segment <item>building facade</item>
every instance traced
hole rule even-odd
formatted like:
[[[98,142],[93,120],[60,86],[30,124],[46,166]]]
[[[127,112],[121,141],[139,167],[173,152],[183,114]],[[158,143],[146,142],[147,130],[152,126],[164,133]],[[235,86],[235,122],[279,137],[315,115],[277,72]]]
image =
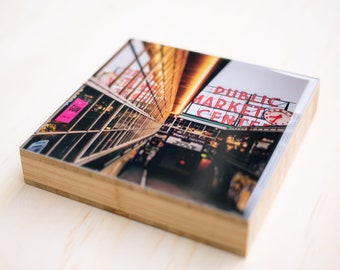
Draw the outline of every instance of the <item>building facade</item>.
[[[188,52],[170,47],[138,41],[131,40],[115,55],[88,81],[34,134],[25,147],[29,149],[46,155],[55,158],[80,165],[85,165],[107,156],[102,163],[114,158],[133,145],[137,145],[157,132],[170,113],[175,99]],[[93,167],[100,166],[95,163]]]

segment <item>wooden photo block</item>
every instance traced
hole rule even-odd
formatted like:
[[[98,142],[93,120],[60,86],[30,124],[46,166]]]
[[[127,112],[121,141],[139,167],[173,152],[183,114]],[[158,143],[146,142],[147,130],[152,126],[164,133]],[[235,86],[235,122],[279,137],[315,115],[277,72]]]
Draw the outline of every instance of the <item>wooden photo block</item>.
[[[67,100],[20,148],[24,176],[27,183],[136,220],[245,256],[284,178],[289,166],[316,109],[319,80],[308,77],[181,49],[137,40],[130,40]]]

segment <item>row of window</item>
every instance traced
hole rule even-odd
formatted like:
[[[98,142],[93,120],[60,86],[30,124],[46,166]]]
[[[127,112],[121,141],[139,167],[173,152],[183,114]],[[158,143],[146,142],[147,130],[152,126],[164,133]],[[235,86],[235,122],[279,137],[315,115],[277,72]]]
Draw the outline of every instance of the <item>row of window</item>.
[[[110,92],[118,94],[149,114],[160,122],[164,121],[170,112],[175,96],[179,82],[181,73],[185,63],[187,52],[169,47],[146,43],[134,40],[125,45],[122,50],[116,55],[100,70],[94,76],[97,81],[108,88]]]
[[[39,152],[60,159],[71,162],[77,161],[85,157],[100,153],[109,149],[116,148],[131,141],[134,141],[151,135],[159,129],[160,124],[153,119],[127,106],[89,86],[85,86],[78,91],[47,123],[43,125],[36,136],[27,144],[26,149],[35,143],[44,141],[47,143],[42,150],[42,143],[39,144]]]
[[[93,77],[101,87],[86,85],[80,89],[54,114],[50,120],[41,127],[35,136],[26,144],[26,148],[63,160],[71,162],[79,162],[92,159],[134,143],[157,132],[171,111],[186,58],[186,51],[132,40],[124,47],[100,70]],[[122,98],[113,98],[118,94]]]
[[[140,138],[146,137],[154,132],[160,127],[153,125],[149,125],[142,129],[118,130],[105,130],[101,132],[89,132],[85,133],[79,132],[59,134],[40,134],[34,137],[26,144],[26,148],[28,148],[34,143],[42,141],[46,141],[47,143],[43,150],[38,152],[60,159],[68,161],[74,161],[76,157],[81,158],[104,151]]]
[[[142,127],[151,119],[144,115],[134,110],[88,86],[86,86],[67,102],[65,105],[50,121],[43,125],[40,131],[41,133],[46,132],[62,132],[69,131],[67,132],[82,131],[92,131],[126,129],[137,129]],[[72,119],[69,122],[60,120],[62,115],[68,113],[69,108],[73,106],[74,100],[81,100],[86,102],[86,106]]]
[[[42,134],[32,137],[25,147],[27,149],[33,150],[32,147],[38,143],[41,145],[44,141],[44,147],[36,148],[39,153],[70,162],[76,162],[91,155],[100,153],[106,150],[111,149],[124,144],[143,137],[148,136],[150,132],[153,133],[155,129],[145,129],[141,130],[120,130],[114,131],[92,132],[82,133],[78,132],[74,133],[56,134]]]
[[[168,133],[171,130],[176,130],[176,131],[181,133],[185,132],[190,133],[199,137],[207,137],[207,138],[215,140],[218,136],[220,133],[220,129],[199,123],[181,118],[182,117],[175,117],[174,115],[170,115],[167,120],[161,128],[161,131]]]

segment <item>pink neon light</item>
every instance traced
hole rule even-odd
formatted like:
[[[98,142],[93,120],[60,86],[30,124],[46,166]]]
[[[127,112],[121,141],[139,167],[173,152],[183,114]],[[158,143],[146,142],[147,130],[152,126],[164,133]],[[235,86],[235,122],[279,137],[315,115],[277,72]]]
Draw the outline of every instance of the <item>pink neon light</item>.
[[[69,123],[86,107],[88,103],[85,101],[79,98],[78,98],[72,102],[68,107],[68,108],[63,111],[55,120],[59,122],[65,123]]]

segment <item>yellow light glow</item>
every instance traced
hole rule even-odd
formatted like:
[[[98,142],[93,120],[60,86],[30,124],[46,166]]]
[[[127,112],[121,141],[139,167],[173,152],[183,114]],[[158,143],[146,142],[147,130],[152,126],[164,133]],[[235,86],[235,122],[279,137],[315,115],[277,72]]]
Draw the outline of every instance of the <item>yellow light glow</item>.
[[[199,66],[195,68],[195,74],[186,82],[187,86],[180,98],[178,102],[175,104],[173,112],[175,114],[180,114],[185,108],[192,99],[196,96],[198,91],[204,82],[210,74],[217,63],[219,59],[219,58],[212,56],[203,56],[205,57],[200,60]]]

